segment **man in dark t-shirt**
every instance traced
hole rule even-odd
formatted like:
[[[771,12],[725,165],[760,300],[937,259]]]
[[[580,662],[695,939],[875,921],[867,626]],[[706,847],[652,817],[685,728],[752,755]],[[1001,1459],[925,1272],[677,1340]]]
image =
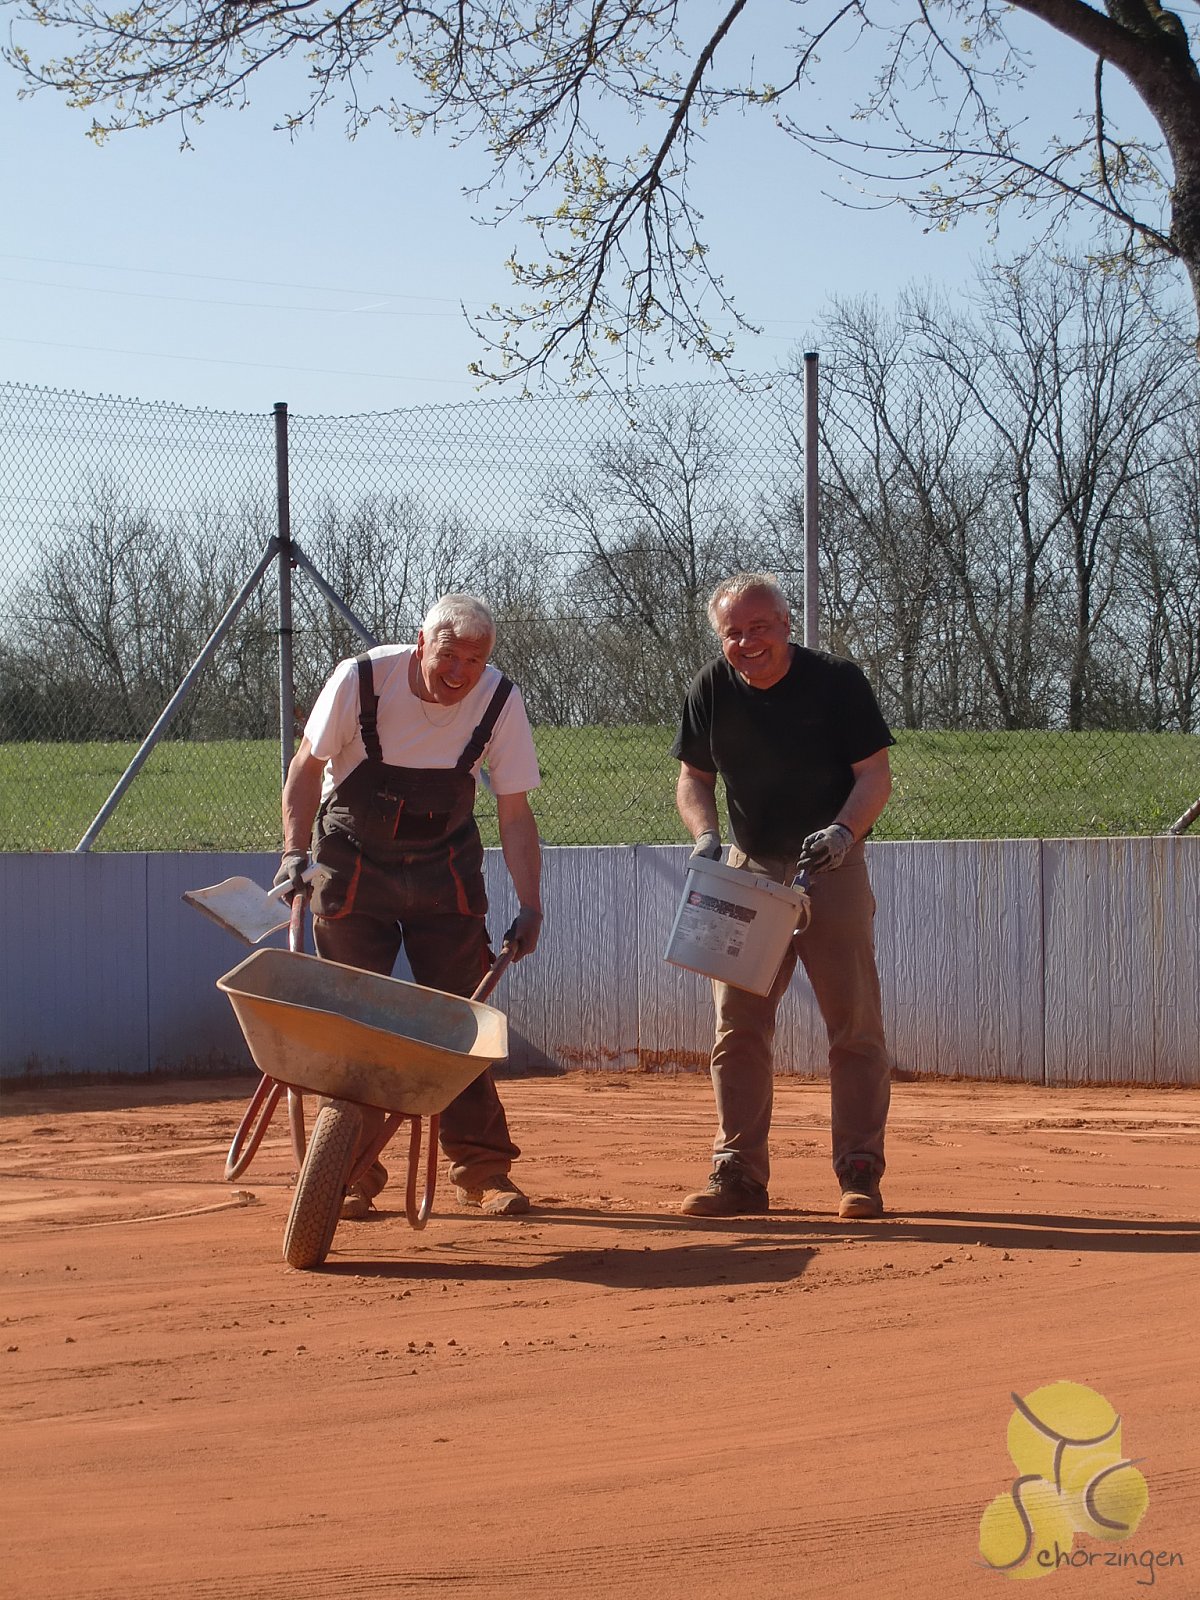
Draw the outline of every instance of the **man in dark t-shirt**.
[[[800,866],[810,873],[811,921],[793,940],[766,997],[715,980],[716,1035],[710,1063],[719,1123],[708,1187],[683,1201],[684,1213],[717,1217],[767,1212],[775,1014],[800,957],[812,986],[829,1038],[833,1165],[841,1187],[841,1218],[879,1217],[890,1078],[873,941],[874,908],[862,845],[891,793],[888,747],[894,742],[866,677],[854,663],[791,643],[789,603],[774,578],[762,573],[742,573],[719,584],[707,608],[723,654],[700,671],[689,688],[673,753],[681,761],[676,799],[681,818],[696,842],[693,857],[718,858],[721,850],[716,795],[718,774],[725,786],[733,838],[728,863],[788,883]]]

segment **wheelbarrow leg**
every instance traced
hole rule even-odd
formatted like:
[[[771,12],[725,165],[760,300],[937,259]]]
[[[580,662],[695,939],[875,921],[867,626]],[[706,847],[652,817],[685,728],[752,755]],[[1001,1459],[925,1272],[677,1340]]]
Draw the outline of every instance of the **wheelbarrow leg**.
[[[440,1117],[433,1114],[429,1119],[429,1139],[427,1151],[424,1191],[419,1202],[417,1198],[417,1177],[420,1161],[422,1137],[422,1117],[395,1113],[388,1116],[368,1146],[359,1153],[347,1178],[347,1186],[351,1187],[362,1179],[378,1159],[404,1120],[411,1123],[406,1189],[405,1212],[410,1225],[416,1229],[424,1228],[431,1213],[437,1178],[439,1145],[438,1136]]]
[[[228,1182],[236,1181],[246,1169],[259,1147],[270,1123],[284,1088],[278,1081],[263,1074],[232,1141],[225,1164],[224,1179]],[[305,1158],[306,1142],[303,1097],[299,1091],[289,1087],[287,1091],[287,1107],[292,1146],[298,1169],[302,1166]],[[297,895],[292,904],[289,931],[289,944],[292,951],[302,951],[304,946],[303,923],[305,899]]]
[[[303,1164],[306,1152],[306,1137],[305,1118],[302,1092],[289,1087],[287,1105],[290,1136],[298,1170]]]
[[[434,1113],[429,1119],[424,1192],[418,1205],[416,1191],[421,1142],[421,1117],[412,1117],[412,1122],[406,1191],[406,1216],[413,1229],[424,1229],[431,1212],[438,1170],[440,1116]]]
[[[236,1181],[246,1169],[261,1143],[284,1088],[282,1084],[264,1074],[259,1083],[236,1132],[226,1159],[224,1178],[227,1182]]]

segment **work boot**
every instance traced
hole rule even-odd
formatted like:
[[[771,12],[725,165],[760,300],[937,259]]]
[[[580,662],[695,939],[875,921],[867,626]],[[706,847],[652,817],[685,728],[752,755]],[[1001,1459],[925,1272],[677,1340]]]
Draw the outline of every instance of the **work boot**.
[[[347,1190],[342,1202],[340,1212],[341,1220],[361,1221],[366,1219],[373,1210],[373,1202],[364,1185],[360,1182],[353,1185]]]
[[[362,1178],[348,1188],[341,1204],[340,1215],[341,1220],[365,1220],[374,1210],[373,1201],[386,1185],[388,1177],[387,1171],[380,1162],[375,1162]]]
[[[681,1204],[681,1210],[685,1215],[719,1217],[763,1214],[769,1212],[769,1197],[767,1188],[746,1175],[738,1163],[727,1160],[716,1165],[710,1175],[707,1186],[704,1190],[688,1195]]]
[[[456,1196],[460,1206],[481,1209],[485,1214],[507,1216],[527,1213],[530,1209],[530,1201],[505,1172],[482,1180],[474,1187],[455,1186]]]
[[[864,1157],[855,1157],[846,1162],[838,1174],[841,1190],[839,1217],[844,1220],[874,1219],[883,1216],[884,1208],[880,1188],[880,1180],[871,1161]]]

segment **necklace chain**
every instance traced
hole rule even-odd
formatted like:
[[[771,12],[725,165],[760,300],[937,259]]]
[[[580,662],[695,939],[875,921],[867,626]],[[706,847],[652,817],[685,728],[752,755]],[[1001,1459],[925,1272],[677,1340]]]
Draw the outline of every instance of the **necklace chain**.
[[[462,701],[448,707],[443,707],[434,702],[427,702],[418,695],[418,701],[425,719],[431,726],[438,727],[449,726],[456,718],[461,708]],[[441,714],[435,716],[435,711]]]

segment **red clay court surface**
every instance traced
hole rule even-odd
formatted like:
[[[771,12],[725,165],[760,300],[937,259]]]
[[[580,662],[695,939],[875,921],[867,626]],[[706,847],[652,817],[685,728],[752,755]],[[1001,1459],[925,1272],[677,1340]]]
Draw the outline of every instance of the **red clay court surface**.
[[[574,1075],[502,1083],[534,1213],[511,1221],[458,1212],[444,1178],[428,1230],[411,1231],[390,1188],[380,1219],[340,1226],[325,1272],[292,1272],[280,1259],[293,1162],[282,1117],[235,1192],[220,1180],[225,1152],[254,1080],[6,1090],[1,1138],[4,1594],[51,1600],[299,1600],[448,1595],[529,1600],[624,1596],[701,1600],[998,1596],[1008,1581],[978,1564],[979,1516],[1015,1477],[1005,1446],[1013,1396],[1063,1378],[1098,1388],[1124,1417],[1124,1450],[1139,1461],[1151,1495],[1142,1525],[1122,1544],[1077,1537],[1071,1566],[1048,1573],[1042,1595],[1200,1597],[1200,1382],[1196,1354],[1200,1285],[1200,1092],[931,1083],[896,1084],[883,1222],[839,1224],[827,1158],[827,1089],[785,1078],[778,1087],[770,1216],[709,1223],[680,1217],[677,1201],[705,1179],[714,1113],[705,1077]]]

